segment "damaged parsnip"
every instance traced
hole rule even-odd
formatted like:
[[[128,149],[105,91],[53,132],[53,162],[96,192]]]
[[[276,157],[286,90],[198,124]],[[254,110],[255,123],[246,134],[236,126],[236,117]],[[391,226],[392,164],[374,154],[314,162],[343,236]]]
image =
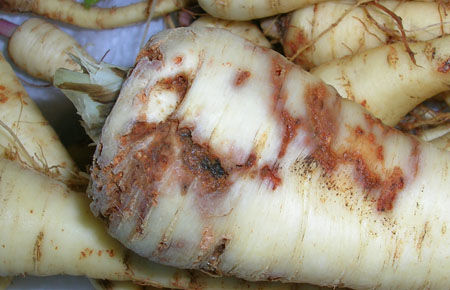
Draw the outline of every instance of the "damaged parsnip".
[[[450,35],[427,41],[409,43],[409,47],[414,54],[415,64],[413,62],[403,43],[399,42],[385,45],[323,64],[311,70],[311,73],[336,89],[342,97],[350,99],[364,106],[374,115],[388,125],[395,126],[405,115],[419,104],[437,94],[448,90],[450,82]]]
[[[276,26],[286,56],[303,67],[309,69],[337,58],[362,52],[369,49],[383,45],[404,40],[411,41],[426,41],[450,33],[449,23],[450,17],[447,12],[448,4],[433,2],[408,1],[404,2],[394,1],[383,1],[369,2],[355,8],[355,3],[342,1],[330,1],[309,6],[295,11],[287,15],[279,17],[275,20],[267,20],[262,27]],[[404,39],[399,24],[403,27]]]
[[[68,0],[47,0],[43,1],[35,0],[3,0],[0,4],[0,11],[11,12],[32,13],[77,26],[92,29],[108,29],[130,25],[147,20],[150,8],[148,1],[143,1],[119,7],[106,8],[92,7],[88,9],[76,1]],[[158,0],[154,7],[153,17],[158,17],[169,13],[175,11],[188,5],[193,0]]]
[[[183,28],[163,32],[154,37],[140,54],[136,66],[122,88],[121,93],[104,127],[93,165],[90,191],[92,211],[106,221],[110,233],[133,251],[153,261],[183,268],[199,269],[214,275],[233,275],[250,280],[275,280],[357,288],[448,288],[450,284],[450,233],[447,229],[450,218],[450,182],[448,170],[450,155],[416,139],[385,126],[356,103],[340,98],[334,90],[273,51],[256,46],[223,30]]]
[[[22,121],[27,124],[37,126],[34,130],[26,130],[27,135],[8,135],[8,130],[1,139],[4,150],[0,163],[0,198],[2,202],[0,208],[0,288],[6,287],[12,276],[23,275],[45,276],[58,274],[81,275],[102,279],[97,281],[90,279],[97,288],[112,289],[138,289],[127,279],[143,285],[152,285],[158,287],[208,289],[304,289],[303,286],[286,285],[267,283],[250,283],[236,279],[214,279],[202,274],[180,270],[151,263],[129,252],[109,236],[100,222],[93,217],[88,208],[88,201],[84,194],[69,189],[66,184],[73,184],[73,179],[69,179],[64,175],[56,175],[43,164],[30,161],[23,157],[24,151],[29,156],[38,157],[37,153],[48,154],[48,158],[71,166],[73,173],[76,169],[60,141],[51,134],[53,132],[31,99],[25,94],[16,96],[15,91],[24,91],[10,66],[4,59],[0,57],[0,68],[3,78],[1,83],[8,105],[0,106],[3,124],[14,124],[11,130],[13,134],[17,126],[15,114],[6,114],[6,111],[21,112],[36,121]],[[40,152],[35,152],[35,146],[39,146]],[[123,281],[108,281],[104,279],[125,280]],[[57,181],[51,177],[59,178],[63,183]],[[51,142],[42,142],[47,137]],[[26,103],[18,102],[18,98]]]

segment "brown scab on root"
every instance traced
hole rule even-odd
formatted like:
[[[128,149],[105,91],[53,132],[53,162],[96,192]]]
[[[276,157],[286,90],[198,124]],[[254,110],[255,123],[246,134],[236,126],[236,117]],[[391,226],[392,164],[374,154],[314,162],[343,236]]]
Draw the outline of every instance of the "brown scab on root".
[[[274,190],[281,184],[282,180],[278,175],[276,169],[272,169],[267,165],[265,165],[260,171],[260,175],[263,180],[267,180],[271,183],[272,189],[273,190]]]
[[[193,142],[191,133],[188,128],[181,128],[178,132],[183,147],[182,156],[183,163],[188,172],[199,179],[202,187],[205,193],[211,193],[219,191],[224,192],[229,185],[227,178],[228,173],[222,166],[219,158],[211,152],[207,146],[202,146]]]
[[[305,96],[306,105],[311,129],[316,145],[316,150],[311,154],[321,165],[327,172],[331,172],[336,166],[338,157],[332,148],[332,144],[334,140],[337,129],[337,123],[336,116],[340,109],[340,103],[336,103],[335,107],[331,108],[326,104],[327,98],[331,97],[327,87],[322,82],[317,85],[308,87]]]
[[[145,47],[139,52],[139,53],[136,59],[136,61],[135,63],[139,62],[139,60],[145,57],[147,57],[149,61],[157,60],[159,61],[163,61],[163,55],[160,50],[158,45],[151,45],[153,46]]]
[[[242,85],[250,78],[251,74],[248,70],[238,70],[238,71],[235,78],[233,83],[234,85],[234,86],[238,87]]]
[[[392,173],[387,180],[384,181],[381,191],[380,196],[377,202],[377,210],[383,212],[392,210],[394,201],[395,201],[398,192],[403,189],[404,185],[404,179],[402,170],[398,167],[395,167]]]
[[[438,72],[443,73],[448,73],[446,72],[450,71],[450,58],[446,60],[437,68]]]
[[[40,231],[36,238],[34,245],[33,252],[33,263],[35,267],[37,267],[37,263],[39,263],[41,259],[42,255],[41,247],[44,236],[44,232]]]
[[[221,256],[225,251],[226,247],[230,240],[226,238],[222,238],[218,244],[216,246],[206,262],[202,263],[201,267],[200,265],[200,270],[212,276],[213,276],[219,277],[223,275],[218,266],[219,266]]]

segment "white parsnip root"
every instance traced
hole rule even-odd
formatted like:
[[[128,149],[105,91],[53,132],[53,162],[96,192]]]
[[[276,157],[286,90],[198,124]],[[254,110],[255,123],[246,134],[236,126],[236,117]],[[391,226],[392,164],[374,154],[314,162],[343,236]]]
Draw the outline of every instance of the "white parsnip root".
[[[54,25],[39,18],[30,18],[17,28],[9,40],[8,47],[8,52],[11,58],[17,66],[21,68],[30,75],[37,78],[51,82],[57,69],[61,68],[65,68],[73,71],[82,72],[81,66],[72,59],[70,54],[75,55],[81,54],[89,60],[94,61],[77,42],[77,41]]]
[[[0,184],[0,197],[3,202],[0,209],[0,276],[8,275],[12,276],[24,274],[42,276],[62,274],[75,275],[85,275],[92,278],[116,280],[132,280],[140,284],[174,288],[219,289],[288,289],[288,285],[265,283],[250,283],[236,279],[215,279],[202,274],[189,272],[152,263],[141,258],[124,248],[107,234],[102,223],[93,217],[89,209],[89,201],[84,194],[71,191],[65,185],[35,171],[21,166],[16,162],[0,159],[0,170],[2,177]],[[25,180],[28,182],[17,182],[17,180]]]
[[[44,172],[64,182],[69,183],[76,182],[78,171],[70,156],[60,142],[58,137],[27,93],[12,69],[4,58],[0,53],[0,120],[4,126],[0,130],[0,151],[3,157],[21,161],[31,167]]]
[[[223,20],[209,16],[202,16],[191,24],[191,27],[208,27],[223,28],[252,42],[257,45],[270,48],[271,45],[259,28],[254,24],[250,22],[242,21],[231,21]]]
[[[43,1],[35,0],[3,0],[0,4],[0,10],[8,12],[21,12],[23,13],[30,12],[63,22],[86,28],[95,29],[105,29],[125,26],[140,22],[147,20],[149,11],[148,1],[144,1],[122,7],[104,8],[92,7],[87,10],[82,4],[72,0],[47,0]],[[158,17],[177,10],[189,4],[193,0],[157,0],[153,13],[153,17]]]
[[[110,233],[135,252],[151,260],[183,268],[200,269],[214,275],[233,275],[250,280],[275,280],[354,288],[411,289],[446,289],[450,287],[450,232],[447,228],[450,222],[450,180],[449,176],[450,154],[384,125],[356,103],[340,98],[333,89],[271,50],[256,46],[230,33],[217,29],[181,28],[156,34],[141,53],[136,66],[126,82],[105,126],[95,155],[90,192],[93,212],[107,221]]]
[[[335,60],[312,69],[311,73],[334,87],[342,97],[347,98],[363,105],[374,115],[388,125],[394,126],[410,111],[425,100],[437,94],[448,90],[450,82],[450,36],[443,37],[424,42],[408,43],[413,52],[416,64],[413,63],[410,56],[405,49],[404,44],[400,42],[375,48],[350,56]]]
[[[302,8],[286,16],[280,17],[275,24],[280,28],[281,40],[286,56],[308,69],[337,58],[362,52],[366,50],[386,44],[403,40],[398,20],[401,21],[406,41],[427,41],[449,33],[450,31],[448,8],[447,4],[440,3],[412,1],[401,2],[397,1],[378,1],[376,5],[371,2],[355,7],[355,3],[342,1],[330,1]]]
[[[236,0],[225,0],[221,1],[213,0],[199,0],[198,2],[203,9],[209,14],[215,17],[224,19],[244,21],[267,17],[278,14],[285,13],[304,7],[311,4],[322,2],[326,0],[280,0],[258,1]]]

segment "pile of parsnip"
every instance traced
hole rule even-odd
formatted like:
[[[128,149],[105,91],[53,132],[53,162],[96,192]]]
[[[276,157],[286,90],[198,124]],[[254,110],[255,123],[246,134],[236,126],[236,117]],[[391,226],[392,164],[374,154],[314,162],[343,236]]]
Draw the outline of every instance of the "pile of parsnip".
[[[450,289],[450,210],[450,5],[442,1],[365,1],[281,0],[275,1],[153,0],[115,7],[117,1],[103,1],[89,8],[73,0],[3,0],[0,4],[0,34],[5,48],[0,57],[0,240],[0,289],[6,289],[14,277],[68,275],[88,277],[94,289],[149,289],[155,288],[199,289],[319,289],[323,288],[380,289]],[[78,144],[76,160],[89,160],[87,164],[77,164],[62,143],[57,135],[70,135],[71,127],[56,133],[33,100],[41,98],[26,91],[64,95],[74,104],[90,143]],[[143,36],[131,49],[124,46],[125,40],[112,37],[121,50],[105,43],[115,57],[93,57],[85,50],[96,50],[96,44],[76,42],[96,30],[108,30],[109,35],[134,31]],[[165,29],[148,40],[146,34],[163,21]],[[27,74],[26,90],[15,73]],[[37,90],[31,82],[56,88]],[[120,61],[122,56],[133,59],[133,63]]]

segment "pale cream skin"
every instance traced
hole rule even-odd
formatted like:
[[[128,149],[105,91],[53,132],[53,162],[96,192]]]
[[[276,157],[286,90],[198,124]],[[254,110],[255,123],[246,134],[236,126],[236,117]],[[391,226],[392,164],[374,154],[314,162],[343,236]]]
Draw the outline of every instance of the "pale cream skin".
[[[161,287],[185,289],[192,287],[196,289],[291,289],[292,285],[283,285],[279,283],[250,283],[234,278],[215,279],[197,272],[189,272],[153,263],[134,254],[108,235],[102,222],[94,217],[89,209],[89,201],[84,194],[70,190],[65,185],[35,171],[21,166],[16,162],[0,158],[0,170],[2,178],[0,185],[0,197],[2,204],[0,211],[0,276],[13,276],[22,275],[45,276],[62,274],[73,275],[84,275],[92,278],[116,280],[132,280],[140,284]],[[16,182],[20,180],[26,180],[26,182]]]
[[[414,54],[416,65],[412,61],[411,57],[406,51],[403,43],[397,43],[382,46],[323,64],[311,70],[311,73],[336,89],[342,97],[347,98],[365,106],[372,114],[383,121],[386,125],[394,126],[410,111],[425,100],[447,90],[450,83],[450,67],[448,63],[450,56],[450,35],[424,42],[409,43],[410,48]]]
[[[124,85],[118,100],[106,123],[94,161],[90,193],[94,213],[107,219],[110,233],[135,252],[154,261],[178,267],[200,269],[216,275],[233,275],[250,280],[276,280],[355,288],[412,289],[432,288],[441,289],[450,287],[450,234],[446,226],[450,221],[450,186],[449,171],[450,155],[383,125],[357,104],[340,98],[334,90],[274,52],[254,45],[223,30],[187,28],[161,32],[148,43],[131,75]]]
[[[49,170],[46,173],[64,182],[71,183],[76,176],[78,171],[75,164],[66,150],[60,142],[58,137],[48,122],[42,115],[37,106],[29,96],[9,64],[0,53],[0,119],[16,136],[29,155],[27,157],[24,152],[17,143],[9,132],[3,128],[0,129],[0,153],[4,156],[20,160],[31,167],[36,169]],[[39,165],[38,169],[33,165]]]
[[[262,32],[256,25],[250,22],[242,21],[229,21],[216,18],[209,16],[202,16],[195,21],[189,26],[194,27],[212,27],[221,28],[225,29],[246,39],[252,42],[257,45],[270,48],[271,45]]]
[[[245,0],[199,0],[198,3],[207,13],[215,17],[230,20],[236,20],[243,21],[261,18],[288,12],[316,3],[322,2],[325,0],[251,0],[253,1]]]
[[[293,61],[308,69],[344,56],[360,53],[369,49],[383,45],[387,43],[400,41],[401,34],[397,23],[393,17],[386,12],[373,5],[365,4],[355,8],[355,1],[331,1],[309,6],[292,12],[284,24],[284,28],[281,32],[282,36],[282,43],[285,54],[288,58],[295,56]],[[450,18],[449,14],[444,12],[446,8],[438,3],[413,1],[400,2],[396,1],[379,1],[378,3],[391,11],[401,18],[405,34],[409,41],[427,41],[441,36],[450,32],[449,22]],[[347,11],[351,11],[345,17],[338,21]],[[329,29],[334,23],[338,23],[334,28]],[[308,49],[303,49],[306,45],[310,45]],[[296,52],[302,50],[300,54]]]
[[[4,0],[0,4],[0,8],[5,11],[26,13],[29,12],[63,22],[77,26],[92,29],[108,29],[130,25],[148,20],[149,4],[147,1],[143,1],[128,5],[119,7],[107,8],[93,7],[86,9],[81,3],[70,0],[47,0],[43,1],[37,0]],[[154,18],[162,16],[180,9],[190,4],[193,0],[157,0],[152,15]]]
[[[52,82],[56,70],[60,68],[65,68],[74,71],[82,72],[81,66],[71,58],[70,54],[77,56],[81,54],[90,60],[94,61],[77,42],[74,38],[64,32],[54,25],[39,18],[30,18],[17,28],[8,43],[8,52],[11,58],[17,66],[23,69],[31,76],[47,81]]]

